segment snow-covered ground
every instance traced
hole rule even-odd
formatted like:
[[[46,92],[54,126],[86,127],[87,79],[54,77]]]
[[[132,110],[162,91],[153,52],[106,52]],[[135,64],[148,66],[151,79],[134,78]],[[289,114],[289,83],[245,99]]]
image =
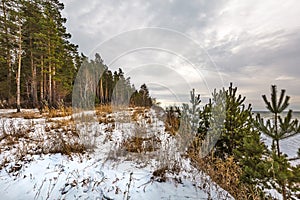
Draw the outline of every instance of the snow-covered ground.
[[[180,156],[180,152],[176,151],[176,140],[164,131],[164,123],[156,117],[156,113],[152,110],[141,113],[136,121],[131,118],[132,110],[115,112],[106,116],[111,120],[107,123],[101,123],[94,117],[87,122],[73,121],[70,126],[65,124],[73,120],[69,117],[52,119],[40,118],[36,119],[6,118],[4,113],[13,113],[13,110],[0,111],[1,115],[0,122],[0,156],[1,160],[0,167],[0,189],[1,199],[233,199],[230,195],[212,181],[208,176],[194,168],[187,159]],[[67,148],[71,145],[76,145],[80,138],[94,146],[93,151],[84,154],[80,153],[73,153],[66,155],[54,152],[61,148]],[[137,138],[141,135],[148,139],[143,142],[143,147],[151,146],[152,150],[143,152],[131,152],[126,150],[126,141],[133,137]]]

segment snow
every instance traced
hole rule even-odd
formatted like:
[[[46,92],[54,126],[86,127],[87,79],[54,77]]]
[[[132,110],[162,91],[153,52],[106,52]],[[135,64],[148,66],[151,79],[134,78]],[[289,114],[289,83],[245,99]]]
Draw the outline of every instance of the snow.
[[[34,156],[35,160],[28,165],[22,170],[22,174],[14,178],[10,177],[3,170],[1,173],[1,192],[3,199],[76,199],[80,198],[103,199],[126,199],[128,195],[132,199],[182,199],[186,198],[193,199],[207,199],[208,195],[201,190],[197,189],[192,181],[186,179],[182,183],[175,185],[172,181],[163,183],[151,181],[152,172],[148,169],[139,169],[130,162],[125,162],[115,167],[109,164],[104,164],[93,159],[88,160],[84,159],[78,159],[70,160],[58,154],[53,155]],[[216,195],[211,197],[214,198],[218,199]]]
[[[176,150],[176,140],[164,131],[164,123],[157,118],[153,110],[143,113],[144,117],[139,116],[137,123],[130,118],[133,111],[128,110],[117,111],[108,115],[116,121],[105,125],[93,119],[88,122],[75,121],[75,126],[80,134],[87,132],[87,139],[93,137],[95,141],[85,141],[95,143],[93,151],[84,154],[74,153],[68,156],[58,153],[46,154],[42,151],[36,154],[36,150],[45,149],[57,142],[57,136],[61,135],[65,141],[74,142],[78,140],[72,134],[71,127],[62,127],[54,128],[59,121],[72,120],[70,116],[48,120],[44,118],[34,119],[12,118],[5,118],[5,113],[12,113],[14,110],[0,110],[1,115],[0,122],[0,138],[6,133],[12,133],[16,134],[23,131],[27,133],[28,137],[21,137],[10,146],[5,145],[6,139],[0,140],[0,155],[3,167],[0,171],[0,189],[1,199],[152,199],[233,199],[229,194],[212,181],[209,176],[194,168],[186,158],[182,158]],[[160,139],[159,149],[153,152],[130,153],[124,150],[124,141],[134,135],[145,134],[148,138],[155,137]],[[165,181],[153,175],[154,171],[167,166],[181,166],[179,171],[166,170]]]
[[[297,152],[300,147],[300,134],[298,134],[294,136],[293,137],[284,139],[285,140],[280,141],[280,150],[290,158],[294,158],[297,157]],[[264,143],[271,149],[272,141],[272,139],[262,134],[261,136]],[[296,160],[291,161],[291,164],[295,166],[300,164],[300,159]]]

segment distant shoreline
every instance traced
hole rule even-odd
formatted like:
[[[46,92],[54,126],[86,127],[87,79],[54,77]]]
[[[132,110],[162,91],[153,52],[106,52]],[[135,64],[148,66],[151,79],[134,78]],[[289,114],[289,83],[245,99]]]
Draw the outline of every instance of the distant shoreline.
[[[251,112],[255,113],[272,113],[270,111],[264,110],[255,110]],[[293,109],[293,113],[298,114],[300,114],[300,111],[294,111]],[[281,113],[288,113],[288,111],[284,111]]]

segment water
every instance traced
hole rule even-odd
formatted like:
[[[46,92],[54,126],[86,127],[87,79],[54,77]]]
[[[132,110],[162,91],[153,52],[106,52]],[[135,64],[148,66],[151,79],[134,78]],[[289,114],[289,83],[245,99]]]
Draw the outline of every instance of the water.
[[[264,119],[269,118],[271,118],[269,119],[273,118],[273,114],[271,112],[267,111],[254,111],[254,115],[255,117],[257,113],[260,113],[261,117],[266,118]],[[292,116],[293,119],[297,119],[300,120],[300,111],[293,111]],[[280,115],[282,118],[286,116],[288,112],[284,112],[281,114]]]

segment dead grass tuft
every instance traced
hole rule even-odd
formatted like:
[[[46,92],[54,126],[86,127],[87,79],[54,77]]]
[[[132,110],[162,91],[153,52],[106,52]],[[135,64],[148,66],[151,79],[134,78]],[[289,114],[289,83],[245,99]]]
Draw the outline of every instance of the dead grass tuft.
[[[170,133],[172,135],[176,135],[179,129],[180,125],[180,110],[176,108],[171,107],[167,109],[166,110],[165,128],[165,131]]]
[[[259,192],[255,189],[251,188],[247,185],[246,185],[239,181],[242,173],[242,170],[235,161],[233,157],[229,157],[224,160],[217,158],[208,157],[202,158],[199,157],[199,154],[191,151],[188,156],[191,158],[193,164],[199,169],[203,171],[211,177],[211,179],[225,190],[229,192],[235,199],[246,199],[259,200],[260,198]]]
[[[147,119],[145,120],[149,119],[151,120],[148,114],[149,109],[144,107],[135,107],[133,110],[133,112],[131,116],[131,119],[136,122],[142,119]]]
[[[102,123],[107,124],[116,122],[115,121],[115,119],[110,115],[103,114],[105,115],[101,114],[103,115],[97,117],[99,123],[101,124]]]
[[[48,108],[47,105],[44,109],[44,110],[46,117],[51,118],[59,117],[63,117],[70,116],[72,113],[72,107],[67,107],[63,106],[56,109],[54,108]]]
[[[132,120],[136,122],[139,121],[139,117],[142,112],[143,114],[143,111],[138,109],[136,110],[134,110],[132,115],[131,118]]]
[[[122,149],[128,152],[135,153],[141,153],[152,152],[156,151],[160,148],[161,144],[161,140],[152,132],[147,131],[147,128],[145,124],[141,123],[136,123],[134,127],[132,136],[131,136],[127,138],[125,137],[121,143],[121,145],[120,145]]]
[[[77,142],[72,143],[68,143],[64,138],[60,137],[59,140],[57,140],[55,144],[48,149],[44,149],[43,152],[46,153],[51,153],[53,154],[60,153],[64,155],[71,155],[71,153],[78,153],[82,154],[85,153],[86,149],[84,145]]]
[[[97,116],[101,116],[103,114],[108,114],[112,113],[112,109],[111,105],[107,104],[105,105],[101,105],[96,107],[95,110],[96,110],[96,114]]]
[[[159,149],[158,144],[162,143],[161,142],[159,138],[153,136],[153,137],[146,138],[148,137],[136,137],[134,136],[124,141],[122,145],[123,147],[124,145],[125,150],[129,152],[139,153],[146,152],[151,152],[155,151]]]
[[[166,182],[167,179],[166,175],[168,168],[168,166],[163,166],[165,167],[162,167],[154,171],[153,171],[151,179],[156,181],[159,182]]]
[[[176,163],[172,166],[170,166],[166,165],[159,168],[154,171],[153,171],[151,179],[156,181],[159,182],[166,182],[167,178],[167,173],[172,174],[179,174],[181,168],[178,162],[174,162]],[[176,178],[174,179],[176,183],[181,183],[181,178]]]

